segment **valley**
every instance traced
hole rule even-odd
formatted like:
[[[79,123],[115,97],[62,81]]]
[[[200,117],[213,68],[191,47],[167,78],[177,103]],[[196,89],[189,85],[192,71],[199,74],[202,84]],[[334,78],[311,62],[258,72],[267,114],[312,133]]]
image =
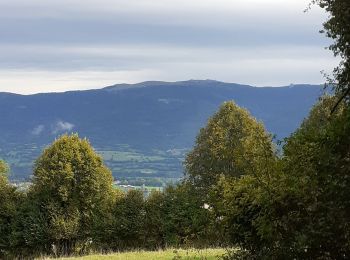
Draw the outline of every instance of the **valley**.
[[[143,185],[160,187],[176,181],[184,175],[182,163],[187,153],[194,144],[196,135],[219,105],[226,101],[232,100],[239,105],[248,109],[256,118],[264,123],[268,131],[275,136],[275,141],[282,140],[297,128],[322,92],[322,85],[293,85],[275,88],[269,87],[258,87],[208,80],[192,80],[177,82],[145,82],[137,84],[122,84],[94,90],[28,95],[20,95],[0,92],[0,157],[8,162],[11,170],[10,177],[13,182],[29,182],[34,161],[41,153],[43,149],[64,133],[78,133],[80,137],[87,137],[97,153],[101,155],[112,172],[115,180],[123,184],[139,186]]]

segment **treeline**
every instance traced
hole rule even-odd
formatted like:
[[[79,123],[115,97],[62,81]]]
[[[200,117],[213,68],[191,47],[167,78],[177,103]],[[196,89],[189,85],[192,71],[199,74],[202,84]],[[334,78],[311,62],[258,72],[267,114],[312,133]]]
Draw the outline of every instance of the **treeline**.
[[[210,221],[207,210],[202,207],[196,207],[200,203],[197,197],[193,195],[190,187],[186,184],[167,188],[164,192],[154,192],[148,197],[144,199],[142,191],[134,190],[125,193],[113,188],[111,172],[104,166],[101,157],[95,153],[88,141],[75,134],[62,136],[43,152],[35,163],[32,184],[27,192],[18,191],[9,183],[5,174],[7,170],[5,163],[0,162],[0,258],[27,258],[42,255],[51,255],[56,256],[78,254],[86,254],[92,251],[100,251],[105,252],[138,249],[157,249],[172,246],[204,246],[210,244],[207,225]]]
[[[111,172],[105,167],[100,156],[96,154],[86,139],[81,139],[75,134],[62,136],[46,149],[35,163],[32,184],[27,192],[17,191],[8,181],[5,173],[7,169],[5,163],[0,163],[0,258],[26,258],[41,255],[51,255],[56,256],[88,253],[94,251],[106,252],[139,249],[156,249],[170,247],[201,247],[220,246],[241,248],[227,255],[227,259],[348,259],[350,255],[350,196],[350,110],[346,103],[339,104],[336,113],[330,114],[339,97],[324,96],[312,110],[299,129],[284,141],[282,154],[277,148],[262,124],[255,119],[245,110],[230,102],[225,102],[209,120],[207,126],[200,131],[193,149],[187,156],[185,162],[185,175],[183,181],[177,185],[168,187],[164,192],[155,192],[145,199],[140,191],[133,190],[125,193],[113,188]]]

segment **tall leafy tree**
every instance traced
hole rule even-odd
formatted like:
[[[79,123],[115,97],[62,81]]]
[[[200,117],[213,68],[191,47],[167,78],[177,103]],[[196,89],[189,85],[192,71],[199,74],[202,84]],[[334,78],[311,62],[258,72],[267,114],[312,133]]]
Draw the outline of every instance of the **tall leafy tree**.
[[[222,176],[229,177],[239,177],[248,174],[258,174],[268,173],[270,164],[275,160],[274,149],[271,137],[266,131],[263,125],[250,115],[248,111],[238,106],[233,102],[225,102],[213,116],[208,121],[206,127],[202,128],[197,137],[195,146],[187,156],[185,162],[186,177],[200,193],[207,194],[217,183]]]
[[[250,115],[248,111],[231,102],[225,102],[209,120],[207,126],[201,129],[193,149],[188,155],[185,162],[186,172],[186,179],[198,200],[197,207],[207,207],[210,213],[210,221],[212,236],[217,240],[215,244],[238,244],[245,247],[258,239],[257,231],[253,227],[253,222],[260,209],[252,204],[255,199],[245,195],[252,187],[257,186],[264,191],[269,189],[270,179],[276,168],[277,158],[271,136],[265,129],[263,125]],[[252,180],[254,184],[249,187],[241,184],[247,179]]]
[[[52,250],[55,254],[68,254],[73,252],[78,246],[83,247],[88,243],[92,242],[92,229],[96,216],[103,217],[104,213],[108,210],[113,200],[112,177],[111,173],[103,163],[102,158],[96,154],[89,142],[85,139],[80,139],[76,133],[72,135],[63,135],[44,151],[35,163],[34,171],[33,184],[30,189],[29,196],[33,203],[34,207],[27,219],[28,228],[26,236],[27,241],[31,241],[35,244],[41,244],[46,251]]]
[[[335,42],[329,47],[333,52],[335,56],[339,56],[341,59],[339,66],[334,69],[334,78],[335,82],[333,82],[335,85],[337,94],[340,96],[340,100],[345,99],[349,102],[350,92],[350,24],[350,2],[347,0],[313,0],[313,2],[317,4],[322,8],[326,10],[329,14],[329,19],[323,24],[324,28],[324,32],[326,36],[330,38]]]
[[[309,116],[295,132],[287,140],[283,148],[284,153],[275,170],[268,175],[255,176],[247,175],[237,179],[222,179],[219,186],[222,192],[221,206],[224,225],[229,236],[230,241],[244,249],[254,258],[261,259],[349,259],[349,252],[349,197],[345,194],[349,194],[350,152],[350,141],[348,133],[350,132],[350,114],[348,109],[342,104],[335,113],[331,114],[332,109],[338,98],[326,96],[312,109]]]
[[[284,216],[284,220],[288,219],[289,233],[290,237],[294,236],[295,240],[299,245],[298,251],[304,258],[313,256],[322,258],[328,255],[332,259],[347,259],[350,255],[349,247],[350,205],[349,195],[350,179],[350,140],[349,136],[350,128],[350,110],[341,104],[337,111],[331,115],[331,111],[336,101],[337,97],[326,97],[317,105],[312,110],[309,117],[302,125],[288,140],[284,148],[283,170],[288,176],[290,186],[294,192],[294,197],[299,196],[298,203],[292,211],[298,214],[299,220]],[[287,212],[292,213],[291,209]]]

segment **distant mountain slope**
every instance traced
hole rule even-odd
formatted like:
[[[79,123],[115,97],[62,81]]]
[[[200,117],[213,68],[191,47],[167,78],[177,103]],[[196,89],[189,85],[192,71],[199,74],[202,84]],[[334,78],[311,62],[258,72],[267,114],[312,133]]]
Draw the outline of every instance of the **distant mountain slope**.
[[[197,133],[209,117],[223,101],[233,100],[239,105],[246,108],[256,117],[264,122],[268,130],[276,135],[280,139],[287,136],[297,128],[321,93],[322,86],[298,85],[277,88],[268,87],[260,88],[242,85],[208,80],[203,81],[191,80],[180,82],[146,82],[132,85],[122,84],[95,90],[40,94],[26,96],[0,92],[0,156],[11,163],[14,178],[30,175],[32,162],[40,153],[42,148],[64,132],[76,132],[90,139],[92,145],[104,155],[115,176],[134,177],[178,177],[181,173],[181,161],[185,153],[193,144]]]

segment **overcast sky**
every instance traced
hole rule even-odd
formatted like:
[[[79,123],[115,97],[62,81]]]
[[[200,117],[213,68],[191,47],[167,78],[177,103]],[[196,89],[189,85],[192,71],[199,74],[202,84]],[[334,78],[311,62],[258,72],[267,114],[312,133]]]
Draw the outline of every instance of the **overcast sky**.
[[[210,79],[261,86],[280,86],[295,83],[323,83],[324,79],[320,71],[331,72],[338,62],[325,47],[331,43],[323,35],[318,33],[328,15],[315,6],[311,11],[304,13],[310,0],[58,0],[0,0],[0,91],[29,94],[30,93],[60,91],[79,89],[99,88],[117,83],[133,83],[150,80],[160,80],[173,81],[193,79]]]

